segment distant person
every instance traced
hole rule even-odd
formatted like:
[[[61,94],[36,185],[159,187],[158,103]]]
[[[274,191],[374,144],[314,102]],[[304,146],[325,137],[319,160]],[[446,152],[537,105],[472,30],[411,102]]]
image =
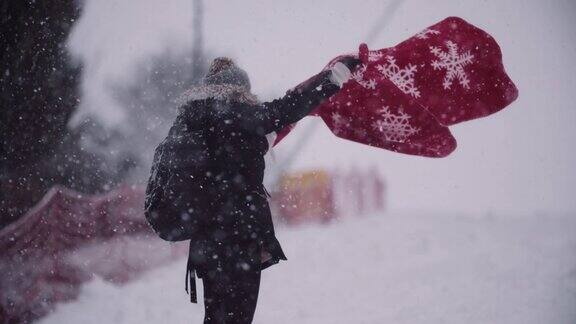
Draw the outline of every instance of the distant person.
[[[302,85],[288,92],[283,98],[261,104],[250,91],[251,87],[247,73],[228,58],[220,57],[213,61],[201,85],[187,91],[186,98],[170,131],[173,136],[200,136],[205,142],[207,149],[199,152],[175,152],[181,156],[192,153],[194,161],[204,161],[198,165],[190,164],[190,172],[183,174],[198,174],[197,170],[203,170],[201,179],[195,179],[191,183],[203,183],[189,192],[181,192],[183,199],[194,197],[204,206],[191,213],[201,214],[202,221],[197,224],[196,232],[191,239],[187,273],[191,276],[192,293],[195,297],[194,273],[203,280],[205,313],[204,323],[251,323],[255,312],[260,284],[261,270],[287,259],[275,235],[271,214],[267,199],[268,193],[263,184],[265,164],[264,157],[270,145],[265,135],[276,132],[308,115],[310,111],[339,90],[359,61],[351,57],[343,58],[330,70],[323,71]]]

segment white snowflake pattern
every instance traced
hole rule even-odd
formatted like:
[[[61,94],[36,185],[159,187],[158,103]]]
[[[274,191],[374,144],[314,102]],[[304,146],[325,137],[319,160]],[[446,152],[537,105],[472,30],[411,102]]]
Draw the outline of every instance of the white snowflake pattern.
[[[376,88],[376,80],[373,79],[367,80],[364,79],[364,74],[367,70],[367,66],[368,65],[364,64],[358,68],[353,74],[352,72],[352,78],[366,89],[370,89],[372,90]]]
[[[374,51],[375,52],[369,52],[368,59],[370,62],[374,62],[379,60],[383,57],[383,53]]]
[[[340,134],[342,131],[342,127],[345,126],[349,126],[349,123],[343,119],[345,118],[337,112],[333,112],[331,116],[333,123],[334,128],[333,130],[335,134]]]
[[[466,73],[464,67],[472,63],[474,56],[468,51],[462,54],[458,54],[458,45],[451,41],[446,41],[446,45],[448,49],[448,53],[443,51],[437,47],[430,47],[430,51],[439,59],[432,62],[434,70],[446,69],[447,72],[443,82],[444,89],[450,89],[454,79],[457,79],[460,85],[467,89],[469,88],[469,84],[470,82]]]
[[[428,35],[436,35],[440,34],[440,32],[436,30],[432,29],[426,29],[416,34],[416,37],[419,39],[427,39],[429,38]]]
[[[376,68],[388,79],[393,83],[402,91],[406,94],[408,94],[416,98],[420,97],[420,92],[416,86],[415,87],[414,75],[418,68],[415,65],[409,64],[405,67],[401,69],[396,63],[395,58],[391,56],[387,56],[388,64],[378,65]]]
[[[410,116],[402,111],[398,115],[391,113],[388,106],[384,106],[381,110],[377,111],[381,114],[381,119],[376,120],[372,125],[373,128],[383,134],[385,141],[404,142],[411,136],[419,132],[420,129],[413,126],[409,123]]]

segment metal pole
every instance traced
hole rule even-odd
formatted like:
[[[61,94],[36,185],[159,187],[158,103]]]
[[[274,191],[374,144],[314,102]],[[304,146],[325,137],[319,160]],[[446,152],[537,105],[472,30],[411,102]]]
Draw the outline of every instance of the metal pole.
[[[201,79],[202,75],[203,47],[203,15],[204,11],[203,0],[193,0],[193,37],[192,60],[192,74],[195,80]]]
[[[400,6],[404,0],[392,0],[388,5],[382,13],[382,14],[376,21],[376,22],[366,36],[364,40],[365,43],[369,44],[374,41],[377,37],[385,28],[389,23]]]

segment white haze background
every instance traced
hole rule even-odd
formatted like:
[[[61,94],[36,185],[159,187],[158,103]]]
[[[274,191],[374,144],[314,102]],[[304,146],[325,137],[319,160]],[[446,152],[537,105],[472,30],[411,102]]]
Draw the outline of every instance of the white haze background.
[[[332,135],[321,121],[310,118],[300,123],[299,128],[310,122],[320,123],[293,166],[293,169],[378,166],[389,184],[389,211],[426,211],[483,215],[492,213],[513,215],[572,214],[576,208],[573,190],[576,180],[574,147],[576,115],[572,94],[576,88],[576,66],[572,63],[576,55],[576,2],[569,0],[541,1],[506,1],[408,0],[403,2],[389,23],[369,45],[372,49],[393,46],[418,31],[451,15],[460,16],[494,36],[501,46],[507,71],[520,89],[520,98],[507,109],[490,117],[451,127],[460,147],[449,157],[438,160],[401,155],[341,140]],[[342,53],[354,51],[372,29],[379,24],[389,1],[234,1],[206,0],[205,37],[207,50],[217,56],[230,55],[250,74],[254,92],[265,100],[281,96],[285,91],[321,69],[332,58]],[[87,0],[83,15],[70,38],[72,52],[85,63],[81,113],[94,112],[112,127],[123,128],[123,110],[110,96],[109,81],[129,81],[145,57],[167,50],[183,51],[191,47],[192,5],[190,0]],[[303,145],[297,132],[275,149],[279,159],[294,145]]]
[[[255,323],[383,323],[576,324],[576,200],[574,194],[576,155],[574,151],[576,112],[572,94],[576,91],[576,25],[576,3],[572,0],[536,1],[406,0],[369,46],[376,49],[394,45],[418,31],[451,15],[459,16],[492,34],[502,47],[505,66],[520,90],[520,99],[505,110],[490,117],[451,127],[460,147],[448,158],[437,160],[401,155],[337,139],[320,123],[292,168],[296,169],[376,166],[388,180],[388,213],[360,219],[349,216],[346,221],[328,226],[292,229],[280,228],[277,234],[290,260],[265,271]],[[206,2],[206,48],[211,54],[232,56],[250,73],[254,92],[264,99],[273,99],[322,68],[333,56],[354,51],[384,15],[388,1],[263,1],[236,1],[210,0]],[[191,0],[86,0],[85,11],[72,35],[70,45],[76,56],[84,63],[83,98],[80,115],[95,112],[110,128],[126,128],[123,109],[111,98],[111,82],[131,82],[143,59],[170,49],[177,52],[191,47]],[[185,259],[146,274],[142,279],[119,288],[97,279],[84,286],[79,300],[59,307],[41,323],[201,323],[202,304],[190,305],[183,289]],[[295,145],[303,145],[297,130],[275,150],[280,160]],[[300,132],[305,124],[316,122],[312,118],[299,124]]]

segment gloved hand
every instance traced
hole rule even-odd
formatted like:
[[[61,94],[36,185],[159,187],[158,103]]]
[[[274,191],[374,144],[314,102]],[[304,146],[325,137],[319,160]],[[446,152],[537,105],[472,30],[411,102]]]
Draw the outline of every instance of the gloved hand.
[[[332,83],[337,85],[341,88],[351,77],[351,73],[361,62],[360,60],[352,56],[348,56],[341,59],[336,63],[334,65],[330,70],[332,74],[328,77]]]

